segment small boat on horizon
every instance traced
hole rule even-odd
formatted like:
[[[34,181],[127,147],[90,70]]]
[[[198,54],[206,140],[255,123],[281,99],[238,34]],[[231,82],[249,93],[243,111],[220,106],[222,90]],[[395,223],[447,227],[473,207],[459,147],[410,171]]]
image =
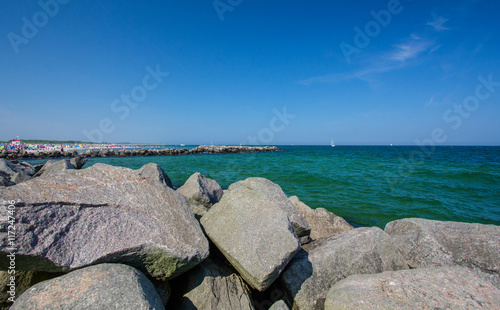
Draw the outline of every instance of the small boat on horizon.
[[[335,147],[335,144],[333,138],[331,141],[331,147]]]

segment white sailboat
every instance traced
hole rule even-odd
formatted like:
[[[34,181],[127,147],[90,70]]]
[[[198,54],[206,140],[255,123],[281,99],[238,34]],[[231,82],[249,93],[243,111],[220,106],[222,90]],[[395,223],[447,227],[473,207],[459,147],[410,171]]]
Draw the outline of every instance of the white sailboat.
[[[335,144],[333,138],[331,141],[331,146],[334,147],[335,147]]]

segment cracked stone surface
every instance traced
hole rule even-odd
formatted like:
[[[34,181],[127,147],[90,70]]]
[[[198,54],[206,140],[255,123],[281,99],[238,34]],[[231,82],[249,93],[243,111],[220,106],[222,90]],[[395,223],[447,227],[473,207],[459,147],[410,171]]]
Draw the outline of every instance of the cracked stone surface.
[[[131,265],[161,280],[172,278],[196,265],[208,257],[209,248],[208,243],[185,198],[168,187],[156,184],[153,180],[140,177],[134,170],[101,164],[81,170],[68,170],[63,173],[39,177],[18,185],[0,189],[0,199],[16,200],[16,215],[18,219],[16,226],[17,263],[16,267],[20,270],[45,271],[53,272],[73,269],[104,262],[117,262]],[[8,265],[8,226],[5,222],[0,225],[0,268],[5,269]]]
[[[411,268],[417,268],[447,266],[460,266],[465,267],[475,272],[478,276],[500,288],[500,226],[468,223],[438,221],[415,218],[394,221],[387,224],[385,230],[391,236],[409,264]]]

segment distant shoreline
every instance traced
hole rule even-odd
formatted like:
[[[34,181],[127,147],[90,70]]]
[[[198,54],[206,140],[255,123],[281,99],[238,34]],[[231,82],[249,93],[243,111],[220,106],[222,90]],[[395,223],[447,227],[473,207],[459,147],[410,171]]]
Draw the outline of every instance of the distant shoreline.
[[[63,158],[68,158],[80,156],[83,157],[122,157],[145,156],[170,156],[181,155],[204,154],[220,154],[243,153],[259,153],[283,151],[275,146],[223,146],[203,145],[191,149],[183,148],[146,149],[144,148],[138,149],[124,148],[123,146],[117,147],[111,147],[75,148],[71,148],[69,152],[62,149],[22,150],[2,150],[0,153],[0,158],[11,159],[40,159]]]

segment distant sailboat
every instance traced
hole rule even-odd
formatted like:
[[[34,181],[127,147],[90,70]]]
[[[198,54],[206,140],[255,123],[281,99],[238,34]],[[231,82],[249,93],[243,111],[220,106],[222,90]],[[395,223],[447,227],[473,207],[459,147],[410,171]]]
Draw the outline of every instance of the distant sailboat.
[[[335,144],[333,138],[331,141],[331,146],[334,147],[335,147]]]

